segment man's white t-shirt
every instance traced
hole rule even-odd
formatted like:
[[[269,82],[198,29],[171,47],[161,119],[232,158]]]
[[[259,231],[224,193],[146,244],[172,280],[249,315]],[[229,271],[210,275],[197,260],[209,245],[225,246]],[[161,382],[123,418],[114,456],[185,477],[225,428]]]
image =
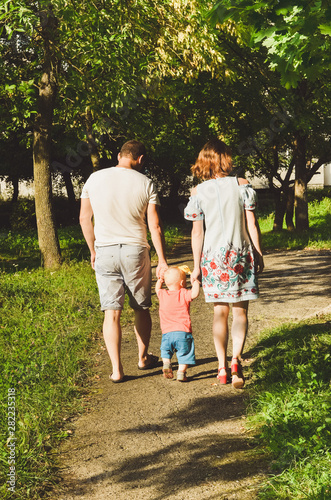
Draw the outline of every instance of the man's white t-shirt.
[[[159,198],[152,181],[138,171],[121,167],[111,167],[92,173],[83,187],[81,197],[90,199],[94,217],[95,247],[119,244],[124,244],[140,246],[150,248],[147,239],[146,211],[149,203],[160,205]]]

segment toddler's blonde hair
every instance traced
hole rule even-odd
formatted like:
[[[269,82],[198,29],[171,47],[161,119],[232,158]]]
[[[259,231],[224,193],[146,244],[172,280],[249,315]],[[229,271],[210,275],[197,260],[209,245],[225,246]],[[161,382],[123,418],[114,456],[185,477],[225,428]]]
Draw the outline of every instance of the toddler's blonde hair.
[[[185,272],[177,267],[173,266],[171,266],[165,271],[164,275],[164,279],[166,286],[170,286],[178,282],[183,280],[185,285],[186,281],[186,276]]]

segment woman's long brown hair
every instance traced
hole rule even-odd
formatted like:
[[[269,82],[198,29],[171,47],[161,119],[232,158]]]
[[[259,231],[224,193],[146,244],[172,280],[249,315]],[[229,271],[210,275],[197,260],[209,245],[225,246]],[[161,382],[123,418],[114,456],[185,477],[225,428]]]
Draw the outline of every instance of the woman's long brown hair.
[[[204,179],[205,180],[217,177],[224,177],[230,174],[232,167],[231,149],[222,141],[218,139],[210,139],[203,147],[199,154],[195,164],[191,167],[191,171],[194,176],[200,179]]]

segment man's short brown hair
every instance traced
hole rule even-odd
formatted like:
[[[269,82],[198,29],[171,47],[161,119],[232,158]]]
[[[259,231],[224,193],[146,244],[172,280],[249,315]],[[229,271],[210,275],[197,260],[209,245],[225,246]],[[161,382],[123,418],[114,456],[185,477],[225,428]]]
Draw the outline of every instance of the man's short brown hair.
[[[144,145],[144,144],[137,140],[130,140],[125,143],[122,147],[120,151],[120,153],[121,157],[125,157],[130,156],[133,160],[137,160],[140,156],[144,155],[145,157],[146,153],[146,149]]]

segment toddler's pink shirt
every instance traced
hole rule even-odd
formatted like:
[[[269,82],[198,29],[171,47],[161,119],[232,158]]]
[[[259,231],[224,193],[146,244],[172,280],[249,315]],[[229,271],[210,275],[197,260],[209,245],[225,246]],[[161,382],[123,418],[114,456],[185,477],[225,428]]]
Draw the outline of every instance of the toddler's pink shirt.
[[[189,312],[191,299],[191,290],[184,288],[182,288],[176,291],[170,291],[166,289],[161,289],[158,291],[160,323],[162,334],[174,331],[192,332],[191,320]]]

